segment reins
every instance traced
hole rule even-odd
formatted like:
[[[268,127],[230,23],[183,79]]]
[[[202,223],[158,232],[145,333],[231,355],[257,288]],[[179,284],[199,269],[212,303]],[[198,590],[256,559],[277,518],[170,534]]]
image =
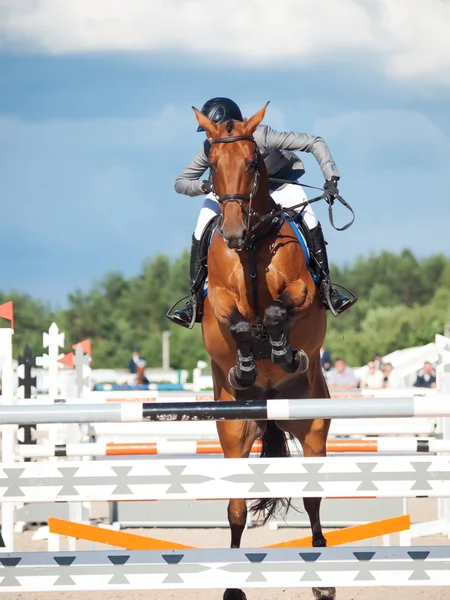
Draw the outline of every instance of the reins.
[[[260,174],[256,168],[254,181],[252,189],[249,194],[236,193],[232,194],[219,195],[215,193],[212,178],[212,170],[210,170],[210,180],[214,194],[220,205],[225,205],[230,202],[237,202],[240,206],[247,220],[247,225],[248,235],[252,236],[266,220],[275,225],[285,212],[283,208],[262,214],[252,210],[251,206],[252,200],[258,190]],[[338,231],[343,231],[349,228],[355,222],[355,214],[351,206],[338,194],[332,197],[325,191],[319,196],[302,202],[288,208],[291,210],[303,209],[308,205],[324,200],[329,204],[328,213],[330,222],[333,228]],[[334,222],[333,205],[335,199],[351,212],[352,218],[348,223],[341,227],[337,227]],[[223,138],[217,138],[209,140],[211,144],[224,143],[231,143],[239,141],[249,141],[255,144],[255,157],[259,160],[260,156],[256,142],[253,136],[236,135]],[[269,182],[283,184],[289,184],[322,191],[322,189],[315,186],[310,185],[278,178],[269,178]],[[252,226],[250,226],[250,219],[256,216],[257,222]],[[248,202],[249,206],[248,211],[242,202]]]
[[[349,228],[355,222],[355,214],[350,204],[345,201],[343,197],[338,194],[331,199],[329,193],[325,191],[321,195],[288,208],[291,210],[303,208],[309,204],[324,200],[329,204],[328,210],[330,223],[335,230],[339,231],[343,231]],[[333,209],[334,199],[338,200],[341,204],[351,212],[352,216],[351,220],[348,223],[341,227],[336,227],[334,222]],[[302,183],[276,178],[269,178],[269,182],[285,184],[295,185],[311,189],[321,190],[321,188]],[[284,209],[280,209],[279,213],[283,213]]]

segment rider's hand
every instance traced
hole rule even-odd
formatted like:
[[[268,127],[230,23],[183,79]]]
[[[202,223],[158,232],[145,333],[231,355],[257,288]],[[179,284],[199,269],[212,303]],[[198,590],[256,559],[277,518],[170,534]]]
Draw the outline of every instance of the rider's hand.
[[[326,181],[323,187],[326,193],[325,198],[328,203],[332,205],[337,195],[339,195],[339,191],[337,185],[338,179],[334,177],[330,178],[332,179]]]
[[[206,194],[208,194],[212,192],[213,191],[213,187],[211,181],[209,180],[203,180],[201,184],[201,191]]]

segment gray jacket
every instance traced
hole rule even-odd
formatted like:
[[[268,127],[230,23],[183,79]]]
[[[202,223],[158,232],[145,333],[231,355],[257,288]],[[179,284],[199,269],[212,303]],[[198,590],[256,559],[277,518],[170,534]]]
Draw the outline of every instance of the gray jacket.
[[[319,164],[326,180],[334,176],[340,178],[339,172],[328,147],[322,138],[308,134],[291,132],[279,132],[266,125],[259,125],[254,134],[254,138],[265,161],[270,176],[275,176],[293,181],[297,180],[305,171],[302,161],[293,151],[311,152]],[[207,152],[209,144],[206,140],[202,144],[200,151],[192,161],[175,180],[174,188],[178,193],[190,196],[196,196],[204,194],[201,189],[201,177],[209,167]]]

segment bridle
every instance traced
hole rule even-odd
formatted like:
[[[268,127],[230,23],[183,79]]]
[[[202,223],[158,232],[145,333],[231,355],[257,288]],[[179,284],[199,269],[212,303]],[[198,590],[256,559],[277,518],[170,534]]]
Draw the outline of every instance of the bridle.
[[[259,167],[256,166],[254,180],[252,189],[249,194],[245,194],[239,193],[219,195],[214,191],[212,176],[212,170],[210,170],[209,180],[211,184],[212,192],[218,202],[224,209],[229,202],[237,202],[248,222],[252,215],[251,204],[253,198],[257,192],[260,178]],[[257,145],[253,136],[245,136],[232,136],[225,138],[217,138],[209,140],[211,144],[224,143],[231,143],[239,141],[251,141],[255,146],[255,160],[257,165],[260,157]],[[248,209],[245,207],[244,202],[249,204]]]

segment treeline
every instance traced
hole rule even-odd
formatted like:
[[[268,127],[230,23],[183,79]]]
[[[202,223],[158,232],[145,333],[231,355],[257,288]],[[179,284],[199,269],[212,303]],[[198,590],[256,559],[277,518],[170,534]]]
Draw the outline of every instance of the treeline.
[[[144,264],[140,276],[127,278],[118,272],[111,272],[88,292],[77,290],[69,295],[66,309],[53,313],[48,305],[22,294],[0,294],[0,301],[14,300],[15,306],[15,318],[14,355],[19,355],[27,342],[35,353],[42,353],[42,334],[54,320],[66,335],[66,351],[70,350],[72,344],[86,338],[93,338],[93,368],[125,368],[133,347],[138,347],[142,356],[146,358],[150,367],[160,367],[162,359],[162,331],[170,329],[171,365],[175,368],[193,369],[199,359],[208,360],[203,344],[199,325],[191,331],[171,325],[164,316],[168,307],[188,290],[188,254],[184,253],[173,262],[166,255],[159,255]],[[360,299],[353,308],[339,318],[329,317],[326,345],[335,357],[339,355],[353,365],[363,364],[375,351],[383,354],[402,348],[429,343],[437,332],[443,333],[446,322],[450,321],[450,259],[441,254],[418,260],[408,249],[398,255],[388,252],[357,259],[354,263],[343,268],[332,268],[333,279],[355,291]]]

